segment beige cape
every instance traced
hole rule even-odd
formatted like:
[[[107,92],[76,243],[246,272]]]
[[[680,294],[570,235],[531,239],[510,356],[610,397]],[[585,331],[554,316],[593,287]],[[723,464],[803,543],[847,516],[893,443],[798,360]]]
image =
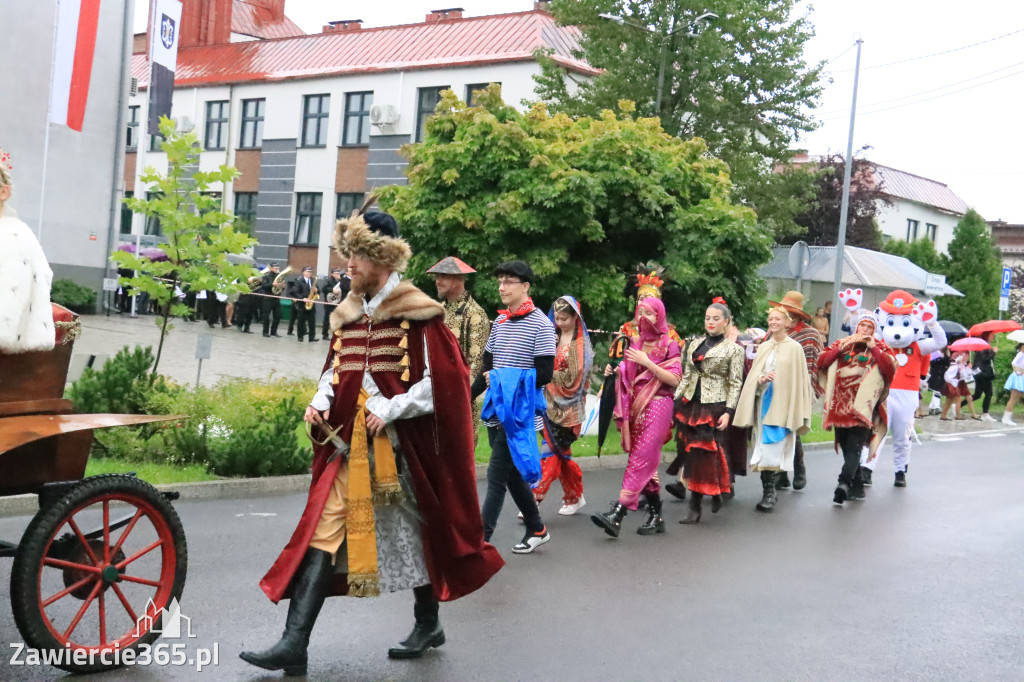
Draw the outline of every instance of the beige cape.
[[[785,427],[800,436],[810,430],[811,423],[812,393],[804,352],[800,344],[787,337],[782,343],[771,340],[762,343],[758,348],[757,355],[742,389],[735,415],[734,424],[739,427],[753,426],[754,422],[758,382],[764,371],[767,358],[774,344],[776,360],[776,373],[771,404],[763,421],[765,425]]]

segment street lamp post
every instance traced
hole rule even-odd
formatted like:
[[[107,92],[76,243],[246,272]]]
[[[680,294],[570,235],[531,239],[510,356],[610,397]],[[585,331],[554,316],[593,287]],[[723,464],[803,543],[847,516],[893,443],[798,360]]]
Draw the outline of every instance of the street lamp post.
[[[705,12],[697,17],[689,24],[676,28],[671,26],[669,32],[662,36],[647,26],[633,22],[616,15],[605,13],[599,14],[600,18],[625,26],[644,31],[661,38],[660,62],[657,80],[656,102],[655,103],[656,112],[660,117],[666,69],[669,38],[683,30],[688,30],[688,37],[697,37],[696,28],[699,22],[718,18],[717,14],[710,12]]]

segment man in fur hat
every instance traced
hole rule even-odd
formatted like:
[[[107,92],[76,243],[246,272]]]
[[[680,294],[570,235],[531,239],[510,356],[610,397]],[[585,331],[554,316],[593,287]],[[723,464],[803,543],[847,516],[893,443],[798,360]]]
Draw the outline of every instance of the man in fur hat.
[[[456,341],[443,322],[444,307],[401,277],[411,254],[392,216],[378,211],[339,221],[333,242],[343,257],[348,258],[352,290],[332,315],[332,338],[318,390],[305,414],[316,441],[308,501],[295,532],[259,585],[273,602],[291,597],[284,634],[279,642],[264,652],[242,652],[242,659],[261,668],[305,675],[310,634],[326,595],[377,596],[380,592],[413,589],[415,624],[409,637],[387,653],[393,658],[415,658],[446,641],[438,618],[439,601],[451,601],[479,589],[504,563],[493,546],[484,542],[475,478],[468,371]]]

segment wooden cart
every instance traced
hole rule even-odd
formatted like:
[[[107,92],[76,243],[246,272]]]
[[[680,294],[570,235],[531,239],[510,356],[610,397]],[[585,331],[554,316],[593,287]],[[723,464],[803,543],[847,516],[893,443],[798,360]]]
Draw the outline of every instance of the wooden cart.
[[[10,594],[15,621],[27,645],[42,652],[69,649],[53,665],[72,672],[95,672],[118,667],[122,657],[111,654],[151,644],[160,635],[164,615],[182,593],[187,569],[187,549],[183,527],[171,503],[178,494],[162,492],[131,475],[84,476],[94,429],[179,419],[164,416],[99,414],[73,414],[71,404],[62,397],[78,323],[76,315],[54,305],[54,316],[58,323],[56,348],[52,351],[0,356],[0,497],[29,493],[38,495],[39,509],[17,544],[0,541],[0,557],[14,557]]]

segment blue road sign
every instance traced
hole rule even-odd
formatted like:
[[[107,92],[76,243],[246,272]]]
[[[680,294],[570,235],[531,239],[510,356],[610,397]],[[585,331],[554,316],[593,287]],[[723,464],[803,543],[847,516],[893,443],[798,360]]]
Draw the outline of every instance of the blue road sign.
[[[1008,297],[1010,292],[1011,284],[1012,270],[1008,267],[1004,267],[1002,273],[1000,297]]]

